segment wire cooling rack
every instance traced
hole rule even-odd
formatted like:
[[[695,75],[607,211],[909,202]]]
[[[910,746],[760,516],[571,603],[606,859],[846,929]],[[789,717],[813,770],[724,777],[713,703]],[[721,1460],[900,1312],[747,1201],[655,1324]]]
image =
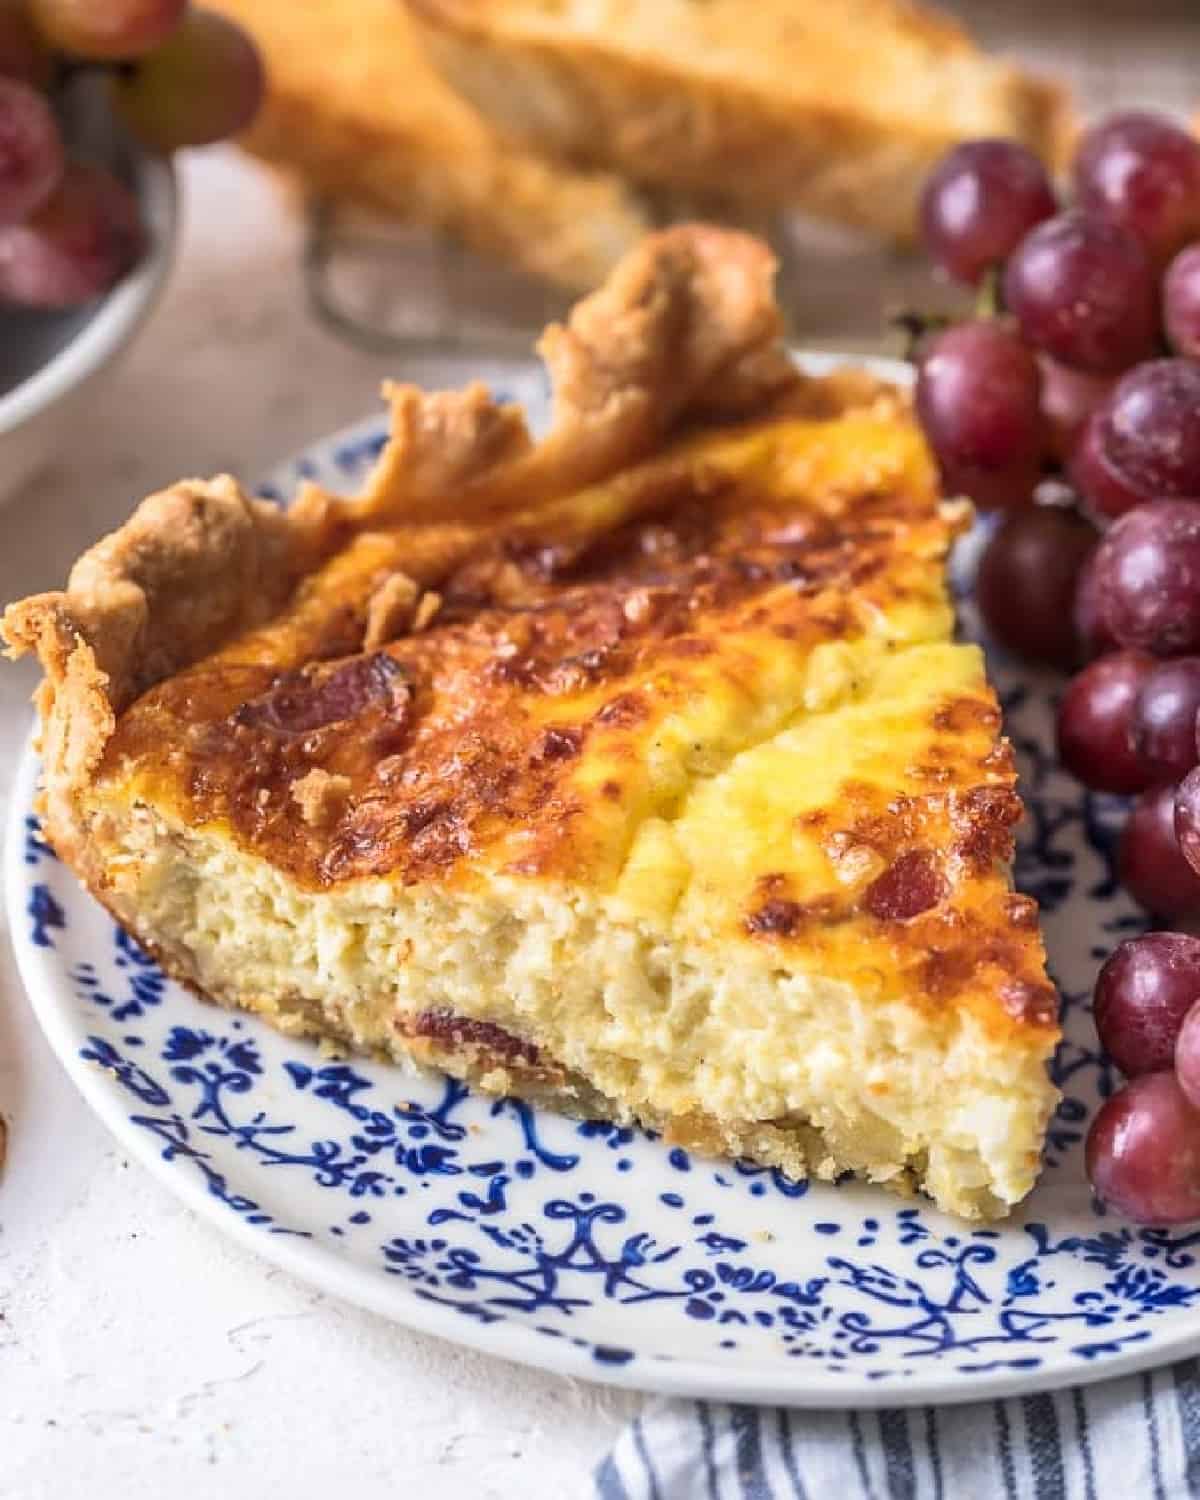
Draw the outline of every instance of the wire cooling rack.
[[[310,203],[304,257],[305,288],[312,312],[328,330],[370,352],[420,357],[462,350],[511,357],[528,356],[536,332],[569,309],[571,298],[560,290],[474,254],[431,231],[374,220],[324,201]]]
[[[325,201],[310,203],[304,263],[308,300],[315,315],[329,330],[369,352],[411,357],[466,351],[505,357],[527,356],[540,329],[569,310],[572,294],[479,256],[430,231],[382,222]],[[881,354],[899,354],[903,341],[891,322],[901,311],[937,312],[963,308],[963,294],[936,283],[919,256],[879,247],[838,230],[793,219],[764,228],[780,261],[779,292],[791,340],[799,346]]]

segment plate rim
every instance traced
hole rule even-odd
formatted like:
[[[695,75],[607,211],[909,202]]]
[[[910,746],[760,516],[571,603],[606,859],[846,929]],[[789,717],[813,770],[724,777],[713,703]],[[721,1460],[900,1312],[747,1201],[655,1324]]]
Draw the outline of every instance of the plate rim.
[[[487,1325],[456,1317],[453,1310],[408,1293],[398,1294],[372,1270],[351,1264],[326,1243],[268,1234],[227,1209],[179,1160],[165,1160],[152,1139],[132,1124],[116,1080],[80,1056],[73,1012],[76,1003],[55,968],[54,950],[38,950],[26,934],[25,820],[41,765],[31,735],[22,751],[11,784],[3,863],[6,911],[18,973],[36,1019],[53,1053],[92,1111],[118,1143],[193,1212],[253,1254],[311,1286],[403,1327],[527,1367],[608,1386],[675,1396],[819,1410],[900,1408],[962,1404],[1087,1385],[1159,1367],[1200,1352],[1200,1311],[1190,1329],[1086,1365],[1057,1367],[1035,1372],[1008,1371],[961,1381],[948,1371],[898,1384],[848,1374],[834,1383],[818,1372],[797,1381],[804,1367],[786,1367],[768,1376],[761,1365],[722,1365],[690,1355],[659,1361],[643,1354],[623,1365],[598,1365],[585,1351],[508,1319]],[[795,351],[796,363],[816,374],[849,363],[905,385],[912,383],[912,368],[898,360],[825,351]],[[317,438],[273,467],[282,470],[310,451],[352,440],[380,419],[367,417]],[[80,899],[93,899],[80,887]]]

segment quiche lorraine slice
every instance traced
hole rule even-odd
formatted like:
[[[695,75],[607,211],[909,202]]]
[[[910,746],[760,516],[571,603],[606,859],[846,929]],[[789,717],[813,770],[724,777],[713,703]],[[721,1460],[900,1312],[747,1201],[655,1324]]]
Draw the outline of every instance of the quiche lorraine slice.
[[[857,372],[807,379],[782,354],[769,251],[741,234],[688,225],[648,239],[541,344],[556,396],[549,435],[535,444],[518,412],[475,386],[450,394],[391,388],[392,436],[361,496],[339,500],[310,487],[287,512],[250,497],[230,478],[184,482],[151,498],[74,566],[67,589],[11,605],[2,626],[13,653],[38,653],[45,833],[87,886],[171,974],[212,1000],[253,1011],[284,1031],[443,1069],[484,1090],[654,1128],[696,1150],[768,1163],[794,1178],[852,1173],[901,1189],[922,1187],[945,1209],[971,1219],[1001,1215],[1031,1189],[1054,1093],[1044,1069],[1059,1032],[1033,903],[1010,888],[1016,774],[978,648],[956,642],[943,567],[966,508],[941,504],[930,459],[903,396]]]

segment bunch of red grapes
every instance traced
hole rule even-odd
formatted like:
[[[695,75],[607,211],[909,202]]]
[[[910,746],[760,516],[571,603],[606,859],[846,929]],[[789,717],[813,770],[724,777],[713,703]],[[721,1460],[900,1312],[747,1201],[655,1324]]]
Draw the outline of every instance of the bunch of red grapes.
[[[1027,658],[1079,671],[1062,696],[1058,719],[1059,759],[1087,788],[1136,797],[1121,834],[1117,863],[1124,886],[1150,914],[1167,922],[1200,922],[1200,187],[1200,143],[1169,120],[1133,112],[1107,119],[1082,137],[1073,165],[1073,205],[1063,207],[1037,159],[1006,140],[973,142],[953,150],[930,177],[922,204],[925,242],[941,269],[978,290],[985,314],[934,336],[920,356],[915,401],[949,493],[969,495],[981,508],[1005,511],[980,561],[976,599],[993,636]],[[1104,1104],[1089,1133],[1086,1165],[1096,1194],[1136,1221],[1161,1224],[1200,1219],[1200,937],[1156,930],[1120,944],[1100,972],[1093,1007],[1101,1042],[1128,1082]]]
[[[0,301],[47,309],[83,305],[110,289],[139,259],[145,243],[137,202],[127,186],[109,170],[68,149],[63,128],[65,93],[80,73],[102,73],[116,114],[141,143],[161,153],[223,139],[247,125],[261,102],[264,79],[259,54],[247,34],[220,14],[189,6],[187,0],[0,0]]]

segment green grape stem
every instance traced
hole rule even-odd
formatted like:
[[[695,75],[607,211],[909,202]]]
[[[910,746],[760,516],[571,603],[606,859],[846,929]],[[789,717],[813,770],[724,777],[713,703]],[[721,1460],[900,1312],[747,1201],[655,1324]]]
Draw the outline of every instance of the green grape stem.
[[[996,264],[988,268],[981,279],[976,297],[974,313],[976,319],[981,320],[997,318],[1005,312],[1003,292],[1002,265]]]

